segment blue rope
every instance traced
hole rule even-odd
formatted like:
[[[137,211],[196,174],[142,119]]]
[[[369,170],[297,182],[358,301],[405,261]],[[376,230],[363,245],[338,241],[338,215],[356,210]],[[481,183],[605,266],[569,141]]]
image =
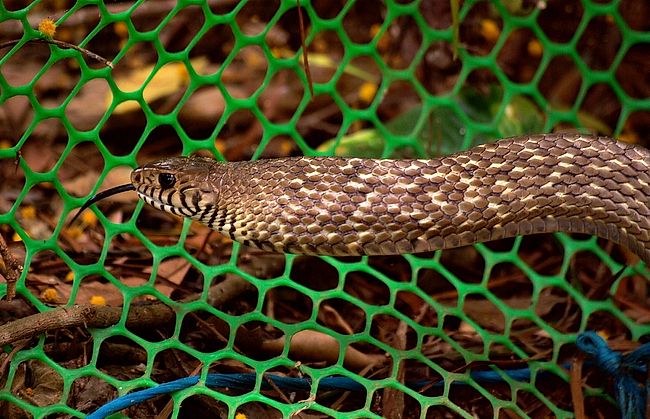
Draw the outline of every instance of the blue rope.
[[[106,404],[88,416],[87,419],[102,419],[109,415],[154,397],[175,392],[190,387],[199,383],[199,376],[192,376],[165,383],[158,386],[134,392],[120,397]],[[217,388],[225,388],[241,390],[249,390],[255,386],[257,373],[244,373],[224,374],[214,373],[207,375],[206,386]],[[265,390],[272,388],[267,380],[272,381],[275,386],[287,391],[310,391],[312,387],[311,379],[281,376],[272,374],[265,374],[260,387]],[[339,376],[321,378],[318,388],[322,390],[339,390],[359,392],[365,391],[366,387],[351,378]],[[495,371],[474,371],[469,374],[475,381],[483,383],[499,383],[504,381],[503,376]],[[509,377],[520,381],[529,380],[531,372],[529,368],[522,368],[503,372]],[[408,387],[417,390],[421,389],[427,386],[440,387],[444,385],[443,381],[433,383],[429,380],[423,380],[405,383]],[[466,383],[455,381],[453,385],[466,385]],[[545,373],[541,372],[537,375]]]
[[[614,386],[616,394],[616,399],[619,405],[622,417],[628,419],[645,418],[646,399],[650,382],[647,378],[647,370],[650,359],[650,343],[644,344],[628,355],[623,355],[610,349],[605,340],[596,333],[591,331],[581,333],[577,338],[576,345],[581,351],[593,358],[597,366],[606,373],[614,377]],[[633,375],[642,375],[645,385],[639,382]]]
[[[643,345],[633,352],[625,356],[611,350],[603,339],[594,332],[584,332],[577,337],[576,344],[580,350],[594,358],[596,365],[602,370],[615,377],[616,396],[623,418],[645,418],[645,401],[650,381],[642,386],[631,374],[641,374],[646,377],[647,365],[650,360],[650,343]],[[109,402],[88,416],[87,419],[102,419],[111,414],[158,396],[175,392],[199,384],[200,376],[191,376],[125,395]],[[205,385],[209,387],[248,390],[255,387],[257,373],[220,374],[207,374]],[[502,371],[501,374],[495,371],[470,371],[470,377],[475,381],[483,384],[504,382],[503,374],[516,381],[529,381],[531,374],[530,368]],[[281,376],[272,374],[265,374],[261,384],[262,389],[271,389],[270,380],[277,387],[287,391],[310,391],[312,387],[311,379]],[[365,391],[366,387],[351,378],[340,376],[322,378],[319,382],[319,390],[341,390],[359,392]],[[418,390],[428,386],[439,387],[445,385],[442,381],[432,384],[429,380],[406,382],[407,387]],[[453,385],[465,385],[465,383],[454,380]],[[538,375],[545,373],[541,370]]]

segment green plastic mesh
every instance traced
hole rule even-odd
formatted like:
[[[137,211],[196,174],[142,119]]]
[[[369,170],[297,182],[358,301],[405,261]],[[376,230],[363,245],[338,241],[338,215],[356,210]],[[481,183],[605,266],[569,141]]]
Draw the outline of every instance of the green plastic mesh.
[[[225,417],[306,414],[410,417],[470,416],[573,416],[568,372],[559,365],[573,355],[576,334],[589,329],[638,342],[650,333],[646,318],[633,314],[635,293],[643,293],[650,273],[623,250],[595,238],[561,235],[535,236],[418,256],[346,259],[267,255],[211,235],[206,246],[207,229],[160,214],[125,197],[134,215],[116,211],[117,204],[102,203],[98,224],[75,236],[64,223],[89,194],[120,182],[111,179],[151,157],[206,152],[220,159],[344,153],[368,150],[382,156],[429,155],[466,148],[488,139],[530,131],[588,128],[639,142],[637,121],[646,119],[650,101],[629,76],[650,46],[648,25],[637,21],[633,2],[462,2],[456,26],[452,21],[451,2],[385,0],[340,3],[301,0],[315,97],[311,97],[302,61],[296,1],[197,1],[120,3],[79,0],[53,12],[37,1],[26,6],[0,2],[1,41],[21,40],[0,58],[0,100],[2,106],[24,104],[30,116],[24,125],[2,126],[0,157],[10,201],[0,201],[2,235],[25,244],[24,272],[17,285],[17,296],[42,313],[63,305],[90,304],[89,296],[121,296],[106,303],[123,309],[120,322],[104,329],[52,331],[26,344],[10,344],[0,400],[8,413],[23,409],[36,417],[69,414],[79,418],[115,396],[192,374],[256,372],[256,389],[237,392],[200,385],[138,407],[139,414],[158,412],[171,400],[174,416],[212,410]],[[143,329],[126,324],[126,312],[156,301],[174,309],[173,321]],[[51,14],[59,25],[54,38],[74,43],[114,62],[114,70],[78,51],[28,41],[42,38],[37,22]],[[312,378],[312,393],[296,394],[261,389],[264,372]],[[481,384],[468,377],[473,361],[478,369],[532,368],[531,382],[516,381],[503,374],[503,383]],[[338,375],[350,377],[365,387],[365,395],[318,390],[319,379]],[[603,378],[585,393],[588,409],[617,411]],[[243,288],[233,299],[216,305],[211,292],[226,282]],[[36,70],[27,65],[21,74],[6,71],[33,54],[43,57]],[[404,382],[426,379],[445,383],[422,391],[409,390]],[[83,174],[87,156],[100,156],[104,166]],[[199,295],[197,300],[183,303],[170,291]],[[44,289],[54,287],[65,300],[53,302]],[[82,398],[91,387],[106,398]],[[56,391],[39,389],[45,375]],[[30,211],[34,209],[54,221],[50,225]],[[43,155],[55,155],[52,165],[41,164]],[[339,356],[317,358],[331,347]],[[63,177],[77,168],[80,181]],[[75,101],[98,91],[95,101]],[[393,119],[411,112],[398,128]],[[198,123],[189,111],[204,111]]]

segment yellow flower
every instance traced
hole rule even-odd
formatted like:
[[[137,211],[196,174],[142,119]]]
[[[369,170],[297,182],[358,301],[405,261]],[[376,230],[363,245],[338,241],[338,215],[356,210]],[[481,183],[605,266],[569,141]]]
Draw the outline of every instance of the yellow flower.
[[[52,38],[53,38],[55,34],[57,29],[56,24],[53,20],[49,18],[44,18],[46,19],[41,20],[38,26],[38,30],[46,37],[51,39]]]
[[[36,217],[36,209],[32,206],[28,206],[20,208],[20,215],[25,219],[35,219]]]
[[[75,277],[74,271],[70,271],[66,274],[65,279],[65,281],[68,282],[73,282]]]
[[[44,302],[53,303],[57,302],[59,297],[57,292],[56,289],[52,288],[47,288],[41,293],[41,297]]]
[[[377,85],[373,83],[367,82],[362,85],[361,86],[359,90],[359,97],[363,102],[368,103],[372,101],[376,93],[377,89]]]
[[[90,303],[91,305],[104,306],[106,305],[106,301],[104,297],[96,295],[95,295],[90,298]]]
[[[97,218],[95,214],[91,211],[84,211],[81,215],[81,219],[84,224],[88,226],[95,226],[97,223]]]
[[[487,40],[493,43],[497,41],[497,40],[500,35],[500,29],[495,21],[491,19],[483,19],[481,22],[480,32],[483,37]]]
[[[540,42],[536,39],[532,39],[527,45],[527,50],[529,55],[533,57],[537,57],[541,56],[543,52],[543,48]]]

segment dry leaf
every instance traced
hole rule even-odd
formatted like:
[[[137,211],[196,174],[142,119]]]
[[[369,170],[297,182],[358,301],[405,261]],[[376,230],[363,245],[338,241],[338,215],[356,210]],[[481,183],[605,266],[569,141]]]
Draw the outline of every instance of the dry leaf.
[[[119,166],[112,169],[106,176],[99,189],[101,191],[121,185],[131,183],[130,176],[133,169],[127,166]],[[127,203],[136,202],[138,199],[136,193],[121,193],[110,197],[110,200],[114,202]]]
[[[63,181],[62,184],[65,190],[72,195],[81,196],[85,195],[94,187],[99,176],[98,172],[91,170],[67,180]]]
[[[78,304],[90,304],[92,298],[98,296],[103,297],[107,306],[117,307],[122,306],[124,301],[123,296],[119,289],[116,286],[109,282],[106,283],[84,279],[76,296],[75,302]],[[67,293],[67,298],[69,298],[70,290],[62,290],[65,288],[69,288],[71,286],[67,284],[57,287],[59,291]]]
[[[19,398],[37,406],[48,406],[60,402],[63,391],[63,378],[51,367],[39,360],[31,360],[21,364],[16,371],[12,384],[12,393]]]
[[[161,67],[147,84],[143,92],[143,97],[147,103],[151,103],[157,99],[176,93],[181,87],[186,86],[189,82],[189,74],[184,62],[172,62]],[[152,72],[155,66],[146,66],[134,69],[127,74],[114,78],[115,82],[121,91],[130,92],[140,89]],[[140,106],[138,102],[132,100],[121,103],[114,109],[113,115],[125,114],[138,109]],[[207,57],[198,57],[189,61],[195,71],[201,73],[208,63]],[[105,102],[106,109],[110,105],[113,99],[112,95],[107,95]]]
[[[321,332],[310,330],[305,330],[296,333],[291,336],[291,340],[289,354],[293,359],[313,361],[324,361],[330,364],[335,364],[339,358],[340,345],[338,341],[333,337]],[[366,354],[352,347],[348,346],[346,350],[343,362],[344,366],[352,370],[360,370],[373,364],[377,364],[385,362],[386,356],[374,354]],[[285,345],[285,337],[267,341],[262,343],[261,350],[276,353],[281,353]]]
[[[166,259],[158,266],[157,274],[163,278],[174,284],[179,285],[181,284],[191,266],[191,264],[184,259],[179,257],[172,258]],[[148,273],[152,273],[152,267],[144,268],[142,272]]]
[[[501,310],[490,301],[488,300],[482,300],[466,299],[462,310],[472,319],[482,327],[494,331],[502,332],[505,327],[505,317]]]

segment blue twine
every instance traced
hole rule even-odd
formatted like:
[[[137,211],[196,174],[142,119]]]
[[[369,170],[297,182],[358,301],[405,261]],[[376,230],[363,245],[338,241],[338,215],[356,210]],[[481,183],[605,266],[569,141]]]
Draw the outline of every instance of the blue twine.
[[[192,376],[165,383],[158,386],[134,392],[120,397],[106,404],[88,416],[87,419],[102,419],[109,415],[154,397],[175,392],[190,387],[199,383],[199,376]],[[257,373],[241,373],[227,374],[213,373],[206,376],[206,387],[225,388],[240,390],[249,390],[255,386]],[[289,377],[272,374],[265,374],[260,387],[265,390],[272,388],[267,380],[272,381],[275,386],[286,391],[311,391],[312,383],[310,378]],[[342,376],[323,377],[319,382],[318,389],[323,390],[339,390],[359,392],[365,391],[366,387],[353,379]],[[495,371],[474,371],[469,374],[476,381],[482,383],[499,383],[504,381],[503,376]],[[511,378],[521,381],[529,379],[531,372],[529,368],[523,368],[502,372]],[[433,383],[429,380],[406,382],[407,387],[418,390],[427,386],[436,387],[445,386],[443,381]],[[463,382],[454,381],[453,385],[467,385]],[[545,373],[541,371],[538,375]]]
[[[645,386],[637,382],[631,374],[646,374],[648,361],[650,361],[650,344],[644,344],[635,351],[625,356],[611,350],[603,339],[594,332],[587,331],[577,337],[576,344],[581,351],[593,357],[597,366],[615,378],[616,397],[620,407],[623,418],[645,418],[645,401],[650,383],[646,380]],[[175,392],[199,384],[200,376],[191,376],[125,395],[109,402],[88,416],[87,419],[102,419],[111,414],[158,396]],[[207,374],[205,385],[209,387],[248,390],[255,387],[257,373],[219,374]],[[289,377],[271,374],[265,374],[261,384],[262,389],[271,389],[270,380],[277,387],[286,391],[311,391],[312,383],[310,378]],[[472,371],[469,376],[475,381],[483,384],[504,382],[504,375],[516,381],[529,381],[531,374],[530,368],[502,371],[501,374],[495,371]],[[365,391],[366,387],[353,379],[342,376],[324,377],[319,382],[319,390],[341,390],[359,392]],[[407,386],[415,390],[419,390],[427,386],[438,387],[445,385],[442,381],[433,383],[427,380],[407,382]],[[454,380],[453,385],[465,385],[465,383]],[[539,371],[537,375],[545,374],[545,371]]]
[[[603,338],[593,331],[582,332],[577,338],[576,345],[581,351],[592,357],[599,368],[608,374],[614,377],[614,384],[616,399],[620,409],[622,417],[628,419],[645,418],[646,399],[650,382],[647,378],[647,370],[650,359],[650,344],[646,343],[627,355],[611,350]],[[633,375],[642,375],[645,384],[640,383]]]

